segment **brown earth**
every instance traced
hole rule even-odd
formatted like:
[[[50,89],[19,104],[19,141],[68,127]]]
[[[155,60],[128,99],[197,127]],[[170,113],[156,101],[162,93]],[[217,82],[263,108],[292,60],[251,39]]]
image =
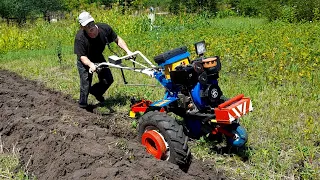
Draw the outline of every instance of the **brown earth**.
[[[131,127],[130,120],[126,114],[117,113],[103,114],[91,113],[79,108],[75,100],[59,92],[54,91],[47,88],[39,82],[31,81],[23,78],[15,73],[0,69],[0,129],[1,141],[7,151],[12,151],[13,148],[19,151],[21,166],[30,176],[34,176],[38,179],[158,179],[226,179],[222,172],[217,170],[212,163],[200,161],[193,159],[188,172],[182,171],[175,165],[165,161],[159,161],[147,154],[145,150],[138,140],[136,130]]]

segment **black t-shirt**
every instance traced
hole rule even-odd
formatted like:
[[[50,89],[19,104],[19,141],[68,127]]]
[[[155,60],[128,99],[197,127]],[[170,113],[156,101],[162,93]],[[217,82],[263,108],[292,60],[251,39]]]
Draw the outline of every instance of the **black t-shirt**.
[[[77,56],[77,58],[79,61],[81,56],[86,56],[88,57],[90,61],[95,62],[93,63],[105,62],[105,60],[103,54],[102,54],[104,50],[107,43],[110,43],[115,41],[117,37],[117,35],[109,25],[104,23],[96,23],[99,32],[97,37],[95,38],[90,38],[86,32],[84,30],[80,29],[77,33],[74,44],[74,52]]]

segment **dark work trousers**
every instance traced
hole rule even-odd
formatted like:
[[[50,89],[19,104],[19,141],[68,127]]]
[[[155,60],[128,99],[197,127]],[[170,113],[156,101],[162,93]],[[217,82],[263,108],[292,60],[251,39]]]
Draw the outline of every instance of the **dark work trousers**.
[[[79,106],[82,107],[86,107],[87,105],[88,97],[89,93],[93,95],[97,98],[101,97],[107,90],[113,82],[114,80],[111,72],[109,68],[103,68],[99,71],[97,71],[99,82],[98,82],[92,86],[91,87],[92,81],[92,75],[94,74],[89,73],[89,67],[86,66],[81,63],[83,62],[77,61],[77,65],[80,78],[80,93]]]

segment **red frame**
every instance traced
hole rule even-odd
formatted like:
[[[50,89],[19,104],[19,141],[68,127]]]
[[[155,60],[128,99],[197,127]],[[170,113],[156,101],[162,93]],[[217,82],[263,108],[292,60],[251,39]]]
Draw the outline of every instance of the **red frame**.
[[[214,110],[216,117],[217,124],[218,123],[227,124],[231,124],[233,120],[239,118],[250,111],[252,111],[252,104],[250,98],[246,97],[245,98],[243,94],[240,94],[225,102],[221,104],[216,108]]]

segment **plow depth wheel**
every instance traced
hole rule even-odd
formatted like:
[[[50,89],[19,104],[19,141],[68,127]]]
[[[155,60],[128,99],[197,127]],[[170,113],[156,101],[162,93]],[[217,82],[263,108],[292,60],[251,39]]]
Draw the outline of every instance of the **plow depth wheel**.
[[[234,134],[234,137],[227,137],[228,144],[234,147],[243,147],[246,143],[248,139],[248,135],[246,131],[241,125],[237,124],[233,124],[228,127],[228,131],[233,134]]]
[[[166,151],[167,150],[166,143],[162,135],[158,132],[154,130],[151,130],[144,132],[141,139],[142,143],[146,148],[147,152],[154,156],[155,158],[160,159],[162,158]]]

